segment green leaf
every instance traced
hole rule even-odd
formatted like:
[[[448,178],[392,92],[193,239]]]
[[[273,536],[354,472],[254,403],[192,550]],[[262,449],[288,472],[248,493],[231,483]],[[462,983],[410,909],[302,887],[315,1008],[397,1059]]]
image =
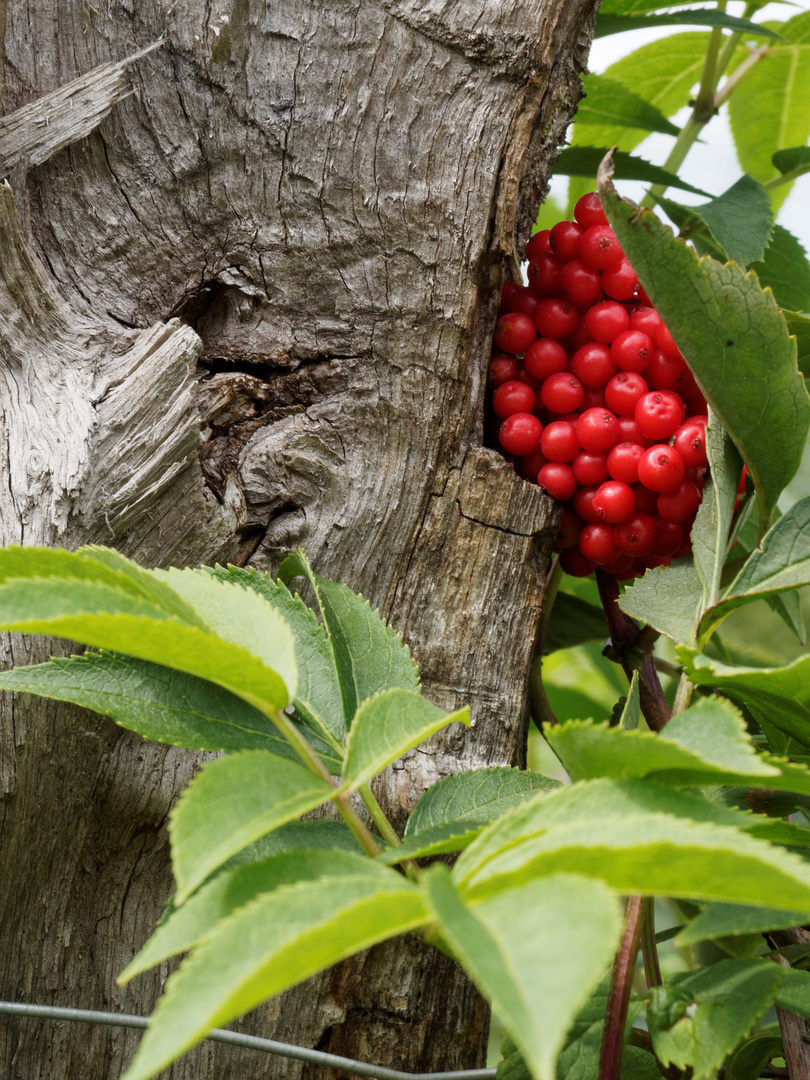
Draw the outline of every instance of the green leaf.
[[[275,607],[281,614],[293,632],[298,673],[298,684],[294,705],[296,712],[303,722],[316,731],[342,755],[345,734],[341,691],[333,653],[315,614],[305,605],[299,596],[293,594],[282,584],[273,580],[270,575],[255,570],[229,566],[227,569],[218,566],[209,572],[220,579],[252,589]]]
[[[208,764],[189,785],[172,813],[170,823],[173,867],[178,886],[176,901],[179,905],[214,871],[239,850],[266,833],[329,800],[336,789],[302,765],[262,751],[246,751]]]
[[[634,671],[629,690],[619,720],[619,728],[624,731],[634,731],[638,729],[641,717],[640,694],[638,672]]]
[[[757,716],[761,713],[768,722],[806,746],[810,746],[810,656],[805,656],[784,667],[766,668],[730,666],[690,649],[680,648],[678,652],[688,678],[698,686],[709,686],[740,700]]]
[[[680,931],[675,940],[679,948],[697,944],[702,941],[753,934],[800,925],[808,920],[808,912],[789,912],[768,908],[716,903],[707,905],[696,918],[692,920]]]
[[[587,641],[598,640],[603,641],[607,635],[607,627],[603,609],[560,590],[554,602],[554,610],[544,642],[544,648],[549,652],[573,647]]]
[[[679,131],[655,106],[646,101],[619,81],[603,75],[590,74],[582,79],[586,95],[585,99],[579,104],[576,117],[577,124],[594,125],[619,124],[667,134],[677,135]]]
[[[600,880],[623,894],[659,895],[778,907],[788,910],[810,909],[810,867],[799,857],[733,827],[733,823],[746,824],[745,815],[726,816],[727,809],[718,804],[644,780],[592,780],[537,797],[491,824],[461,855],[453,870],[454,881],[470,899],[480,899],[542,876],[570,872]]]
[[[3,629],[65,637],[97,648],[113,650],[210,680],[240,696],[260,710],[271,713],[288,705],[296,688],[293,636],[279,615],[267,604],[260,618],[252,619],[251,604],[239,604],[246,591],[208,579],[216,592],[203,607],[214,626],[209,625],[195,604],[193,625],[129,593],[98,582],[36,577],[29,579],[15,578],[0,585],[0,625]],[[263,629],[262,641],[252,641],[248,626]],[[240,610],[244,610],[245,624],[238,622]],[[264,659],[272,659],[275,667],[268,666]],[[189,581],[178,572],[176,580]],[[194,575],[200,580],[208,575]]]
[[[342,776],[342,790],[355,789],[372,778],[405,753],[448,724],[455,722],[470,726],[469,708],[465,707],[453,713],[448,713],[428,701],[415,691],[402,689],[389,689],[365,700],[357,711],[347,740],[345,764]]]
[[[795,335],[797,340],[798,366],[805,378],[810,377],[810,315],[793,311],[784,311],[788,327],[788,331],[791,335]]]
[[[123,986],[137,975],[163,961],[193,948],[222,920],[261,894],[301,881],[362,874],[366,879],[372,873],[368,858],[341,851],[301,849],[285,852],[223,872],[207,883],[182,906],[173,910],[161,923],[139,953],[116,981]],[[328,824],[324,822],[295,822],[294,827]],[[299,832],[300,839],[306,843],[308,836]]]
[[[170,978],[134,1061],[121,1080],[149,1080],[204,1037],[213,1027],[220,1026],[323,969],[374,944],[422,925],[428,919],[420,892],[395,872],[370,865],[368,875],[355,874],[298,882],[257,897],[220,922],[195,951]]]
[[[810,147],[805,145],[781,150],[773,154],[772,162],[782,175],[794,172],[807,172],[810,168]]]
[[[776,996],[776,1003],[782,1007],[805,1018],[810,1020],[810,972],[793,968],[780,968],[782,976]]]
[[[387,625],[362,596],[345,586],[314,574],[303,552],[299,551],[288,557],[280,566],[279,577],[285,584],[297,576],[305,577],[314,590],[332,649],[344,704],[345,730],[349,729],[358,708],[364,701],[385,689],[398,688],[415,691],[419,690],[419,675],[409,651],[392,628]]]
[[[704,495],[692,531],[692,542],[695,568],[704,585],[701,612],[716,602],[720,593],[721,580],[742,467],[742,462],[734,444],[711,408],[705,437],[710,477],[704,489]]]
[[[661,567],[650,570],[626,588],[619,600],[620,608],[633,617],[652,626],[677,642],[687,643],[695,641],[696,625],[703,599],[704,587],[691,557],[674,560],[668,567]]]
[[[802,243],[782,225],[776,225],[769,245],[762,261],[753,263],[751,267],[757,274],[763,288],[770,287],[780,307],[795,311],[802,311],[810,308],[810,263]],[[789,324],[789,333],[797,332]]]
[[[424,877],[427,894],[442,935],[502,1019],[530,1067],[535,1080],[555,1080],[555,1063],[571,1024],[610,961],[622,922],[617,898],[598,883],[561,875],[527,883],[472,907],[454,888],[448,869],[438,864]]]
[[[810,102],[806,90],[810,77],[810,13],[804,12],[781,24],[780,32],[790,44],[779,44],[772,46],[767,57],[753,67],[736,87],[729,100],[729,117],[739,159],[743,169],[764,182],[779,174],[772,161],[774,152],[806,144],[810,133]],[[778,207],[790,191],[791,185],[786,184],[773,192],[774,206]]]
[[[687,183],[676,175],[645,160],[620,150],[613,155],[617,178],[621,180],[638,180],[677,188],[711,198],[708,193]],[[559,175],[584,176],[595,179],[598,168],[610,148],[578,144],[562,150],[554,172]]]
[[[573,716],[606,718],[610,716],[615,701],[627,691],[627,681],[621,667],[602,656],[602,640],[558,651],[548,656],[534,658],[531,679],[542,677],[542,683],[553,711],[559,717]]]
[[[774,229],[770,199],[762,184],[745,173],[724,193],[707,203],[689,207],[680,205],[669,200],[661,200],[668,215],[679,226],[683,239],[691,239],[701,222],[726,257],[743,266],[763,259]]]
[[[192,749],[229,752],[245,749],[265,749],[285,757],[298,758],[290,744],[282,738],[267,717],[245,701],[220,686],[184,672],[119,654],[88,654],[0,672],[0,687],[7,690],[32,693],[60,701],[67,701],[109,717],[122,726],[151,740]]]
[[[760,547],[753,551],[737,576],[717,603],[704,614],[700,625],[700,640],[705,641],[714,629],[736,608],[766,595],[810,584],[810,495],[794,504],[773,526],[766,535]]]
[[[778,1024],[775,1024],[744,1041],[731,1057],[727,1066],[727,1075],[735,1080],[758,1080],[764,1067],[774,1058],[783,1056],[782,1042]]]
[[[536,773],[507,767],[475,769],[449,775],[431,786],[418,800],[408,820],[402,845],[389,851],[379,860],[392,863],[411,858],[461,850],[487,825],[507,810],[539,791],[548,790],[561,786],[559,782]]]
[[[711,9],[698,9],[685,12],[672,12],[660,15],[617,15],[606,13],[601,9],[597,18],[595,38],[633,30],[643,30],[659,26],[674,25],[686,25],[719,27],[741,33],[747,36],[765,37],[782,41],[782,36],[767,26]]]
[[[647,1019],[656,1055],[664,1065],[673,1064],[680,1068],[693,1067],[695,1080],[712,1080],[728,1055],[772,1004],[781,978],[781,968],[759,958],[723,960],[694,972],[675,974],[664,985],[652,988]]]
[[[619,199],[609,182],[601,194],[603,207],[631,264],[693,371],[706,398],[731,435],[749,469],[758,497],[761,533],[766,528],[779,495],[798,468],[810,423],[810,399],[796,365],[796,347],[787,334],[785,322],[771,294],[762,291],[755,275],[745,273],[734,262],[723,266],[707,257],[700,260],[648,211],[638,213],[637,208]]]

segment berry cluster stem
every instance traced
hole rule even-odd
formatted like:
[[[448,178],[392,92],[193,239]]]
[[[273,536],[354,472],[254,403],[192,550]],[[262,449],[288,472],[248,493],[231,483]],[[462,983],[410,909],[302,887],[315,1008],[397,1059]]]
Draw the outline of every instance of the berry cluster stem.
[[[644,913],[644,902],[641,896],[632,896],[627,901],[621,939],[614,963],[608,998],[600,1056],[598,1080],[616,1080],[621,1074],[621,1064],[629,1000]]]

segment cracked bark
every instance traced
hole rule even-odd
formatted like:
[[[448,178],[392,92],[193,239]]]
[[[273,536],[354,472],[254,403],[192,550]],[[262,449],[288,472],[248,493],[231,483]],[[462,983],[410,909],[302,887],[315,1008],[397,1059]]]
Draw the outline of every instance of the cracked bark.
[[[360,589],[406,637],[421,667],[427,695],[447,708],[470,702],[474,728],[437,736],[381,777],[376,792],[398,826],[428,783],[461,767],[523,762],[529,660],[540,612],[554,508],[482,443],[484,376],[500,281],[528,229],[579,93],[594,0],[494,0],[482,11],[463,0],[350,2],[154,0],[8,0],[0,5],[5,20],[0,158],[12,185],[0,190],[0,377],[2,408],[0,534],[3,543],[111,543],[149,565],[247,561],[272,571],[289,548],[303,545],[318,570]],[[134,1012],[151,1011],[167,968],[118,989],[114,978],[146,939],[172,886],[164,826],[168,810],[205,756],[144,743],[100,717],[22,697],[4,701],[0,722],[0,820],[4,889],[0,890],[0,994],[3,998]],[[405,1069],[430,1070],[481,1064],[487,1011],[464,977],[443,957],[409,938],[374,949],[252,1013],[244,1029]],[[130,1032],[17,1019],[0,1023],[0,1074],[12,1080],[109,1080],[120,1075],[138,1039]],[[196,1049],[165,1074],[175,1080],[313,1076],[303,1065],[210,1044]],[[31,663],[65,646],[17,637],[3,642],[4,663]]]

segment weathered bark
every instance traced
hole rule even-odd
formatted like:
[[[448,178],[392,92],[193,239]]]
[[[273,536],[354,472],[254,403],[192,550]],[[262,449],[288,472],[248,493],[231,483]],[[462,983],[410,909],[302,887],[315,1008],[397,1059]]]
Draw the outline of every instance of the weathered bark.
[[[522,763],[526,720],[525,687],[554,521],[554,508],[483,443],[483,382],[500,282],[528,228],[577,98],[594,0],[442,0],[312,1],[6,0],[0,158],[13,186],[0,191],[0,379],[2,407],[0,537],[3,543],[111,543],[150,565],[234,561],[274,570],[282,553],[302,544],[318,570],[362,590],[410,641],[429,697],[447,707],[470,701],[475,727],[439,736],[410,754],[380,781],[377,793],[399,826],[421,791],[440,775],[471,765]],[[147,936],[171,887],[165,817],[203,755],[147,744],[98,717],[33,699],[6,700],[0,723],[1,997],[144,1013],[151,1009],[167,971],[146,975],[122,991],[113,980]],[[444,957],[409,939],[379,947],[256,1011],[250,1030],[403,1068],[429,1070],[481,1063],[487,1012],[465,978]],[[0,1022],[0,1075],[11,1080],[116,1078],[135,1048],[132,1033],[8,1019]],[[171,1068],[172,1080],[301,1076],[301,1065],[208,1044]],[[24,114],[15,112],[101,65],[121,63],[166,34],[166,42],[125,69],[112,67]],[[17,638],[5,644],[5,662],[26,663],[44,656],[44,644]]]

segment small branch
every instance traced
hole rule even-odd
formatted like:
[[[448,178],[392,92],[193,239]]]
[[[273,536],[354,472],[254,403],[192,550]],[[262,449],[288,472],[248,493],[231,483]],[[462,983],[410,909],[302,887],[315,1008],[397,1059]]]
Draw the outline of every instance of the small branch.
[[[393,846],[399,846],[401,841],[372,792],[368,784],[363,784],[358,790],[361,798],[365,806],[383,838]]]
[[[690,706],[695,689],[694,685],[688,678],[685,672],[681,672],[678,686],[676,692],[673,708],[673,713],[676,714],[682,712]]]
[[[696,122],[704,125],[716,114],[715,97],[717,85],[722,72],[718,72],[718,60],[721,44],[723,40],[722,29],[715,26],[711,31],[709,43],[705,57],[698,93],[694,105],[693,115]],[[717,5],[718,12],[724,12],[726,7],[726,0],[722,0]]]
[[[661,974],[656,945],[654,913],[654,901],[651,896],[643,900],[643,918],[641,934],[641,946],[646,980],[648,989],[662,984],[663,980]]]
[[[621,1074],[621,1064],[624,1042],[624,1032],[643,916],[644,902],[640,896],[632,896],[627,902],[621,940],[615,959],[609,992],[601,1047],[598,1080],[618,1080]]]
[[[810,1042],[806,1021],[802,1018],[776,1004],[776,1012],[782,1036],[784,1055],[790,1080],[810,1080]],[[780,947],[810,942],[810,934],[800,926],[786,930],[774,931],[770,934],[773,943]],[[774,953],[770,958],[781,967],[787,968],[791,966],[789,961],[779,953]]]
[[[715,96],[714,102],[715,109],[719,109],[725,102],[737,86],[745,77],[770,51],[770,46],[766,44],[755,50],[746,58],[726,80]]]

